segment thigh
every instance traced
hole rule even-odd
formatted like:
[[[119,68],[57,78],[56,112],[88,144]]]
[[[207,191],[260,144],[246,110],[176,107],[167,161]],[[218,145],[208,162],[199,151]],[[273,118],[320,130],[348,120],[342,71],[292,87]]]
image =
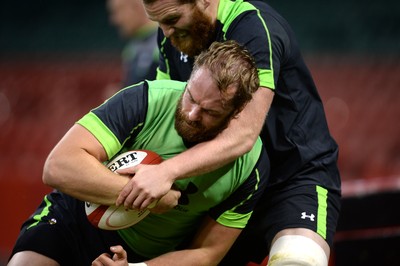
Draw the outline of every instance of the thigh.
[[[48,257],[33,251],[25,250],[26,251],[21,251],[13,255],[9,262],[8,262],[7,266],[18,266],[22,265],[39,266],[60,266],[60,264],[56,261]]]
[[[44,200],[34,213],[23,225],[12,252],[11,256],[22,251],[31,251],[40,254],[57,262],[61,265],[90,265],[93,259],[102,253],[109,252],[109,246],[122,242],[117,232],[100,230],[92,226],[87,220],[84,208],[84,202],[77,200],[58,192],[54,192],[45,196]]]
[[[332,245],[333,237],[336,228],[340,207],[340,194],[335,192],[331,192],[324,188],[314,184],[297,186],[295,182],[272,187],[268,187],[253,214],[248,224],[224,260],[225,265],[235,262],[240,262],[236,265],[244,265],[250,261],[259,263],[268,255],[272,240],[282,230],[294,228],[303,228],[308,229],[316,233],[330,245]]]

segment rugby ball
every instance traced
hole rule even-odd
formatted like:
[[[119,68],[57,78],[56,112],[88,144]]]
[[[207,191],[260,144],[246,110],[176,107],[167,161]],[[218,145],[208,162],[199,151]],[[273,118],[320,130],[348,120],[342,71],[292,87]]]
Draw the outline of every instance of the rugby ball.
[[[129,209],[127,211],[123,205],[117,207],[116,205],[110,206],[102,205],[89,202],[85,202],[85,209],[88,220],[95,227],[106,230],[117,230],[127,228],[137,223],[147,216],[151,212],[147,209],[138,211]],[[157,164],[161,163],[162,159],[157,153],[146,150],[133,150],[121,154],[110,161],[106,166],[113,172],[140,164]]]

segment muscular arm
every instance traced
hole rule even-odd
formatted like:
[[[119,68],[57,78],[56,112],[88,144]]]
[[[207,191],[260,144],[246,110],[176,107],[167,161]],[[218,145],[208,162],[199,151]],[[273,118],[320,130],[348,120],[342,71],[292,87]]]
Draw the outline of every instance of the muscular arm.
[[[201,265],[217,265],[222,259],[228,251],[240,233],[242,229],[233,228],[224,226],[218,223],[209,217],[207,217],[197,233],[192,243],[188,249],[167,253],[146,262],[147,266],[168,265],[194,265],[192,266]]]
[[[186,249],[167,253],[145,262],[148,266],[184,266],[189,265],[193,266],[208,265],[206,266],[217,265],[221,261],[241,232],[241,229],[227,227],[218,223],[209,217],[207,217],[194,239],[191,245]],[[115,253],[112,259],[108,254],[103,254],[94,260],[93,265],[103,265],[108,266],[127,265],[126,252],[119,246],[112,249]]]
[[[54,148],[46,160],[42,178],[44,183],[72,196],[82,200],[108,205],[114,204],[118,195],[129,179],[128,177],[116,174],[107,169],[101,162],[107,160],[106,152],[103,147],[98,141],[90,132],[80,125],[77,124],[72,127]]]
[[[274,93],[270,89],[261,87],[254,95],[252,101],[248,103],[239,116],[231,121],[228,128],[226,129],[213,140],[199,144],[176,156],[156,166],[140,166],[135,168],[135,176],[123,190],[117,200],[117,204],[123,204],[128,207],[143,208],[147,206],[155,199],[159,198],[167,192],[175,180],[187,177],[206,173],[216,169],[230,162],[249,151],[251,149],[259,135],[272,101]]]

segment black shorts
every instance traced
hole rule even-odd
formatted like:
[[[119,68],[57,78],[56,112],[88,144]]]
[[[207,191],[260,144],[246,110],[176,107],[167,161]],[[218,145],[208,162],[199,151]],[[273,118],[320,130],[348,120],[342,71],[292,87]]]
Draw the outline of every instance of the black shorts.
[[[125,243],[120,237],[117,231],[109,231],[96,228],[90,224],[86,217],[84,206],[84,202],[77,200],[62,193],[56,192],[52,192],[46,196],[35,212],[22,226],[20,234],[14,247],[10,258],[17,252],[29,250],[36,252],[53,259],[61,265],[87,266],[91,264],[93,260],[103,253],[110,253],[109,247],[113,245],[122,245],[128,253],[129,261],[135,261],[139,262],[146,259],[134,253]]]
[[[247,262],[261,263],[268,254],[272,240],[279,231],[290,228],[305,228],[310,229],[322,236],[332,248],[333,239],[336,228],[340,210],[340,192],[327,190],[319,186],[310,184],[304,185],[299,185],[294,182],[287,182],[282,184],[277,185],[267,188],[259,202],[248,224],[239,237],[221,264],[222,265],[246,265]]]

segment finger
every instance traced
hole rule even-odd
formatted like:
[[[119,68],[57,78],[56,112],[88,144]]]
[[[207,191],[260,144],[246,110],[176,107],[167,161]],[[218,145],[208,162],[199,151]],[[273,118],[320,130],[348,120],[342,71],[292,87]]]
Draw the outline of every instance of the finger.
[[[93,261],[92,264],[94,266],[99,266],[106,265],[111,261],[111,257],[110,254],[106,253],[104,253],[102,254]]]
[[[140,195],[140,190],[136,188],[132,180],[130,180],[121,191],[117,199],[116,204],[118,206],[122,204],[126,207],[124,208],[131,208],[131,206],[136,199],[138,195],[139,193]]]
[[[133,190],[132,190],[129,195],[125,197],[125,199],[123,203],[125,207],[125,208],[134,209],[139,209],[137,208],[141,205],[136,205],[135,202],[140,195],[139,193],[139,195]],[[139,200],[138,202],[140,202]]]
[[[97,257],[92,263],[91,265],[94,266],[102,266],[102,263],[98,261]]]
[[[119,246],[114,246],[110,247],[110,250],[114,253],[113,260],[115,261],[119,260],[123,260],[127,258],[127,253],[123,248],[122,246],[118,245]]]
[[[118,197],[116,201],[116,206],[119,206],[125,202],[131,191],[132,190],[132,186],[130,182],[128,182],[128,184],[123,188],[118,196]]]
[[[134,175],[135,173],[135,168],[133,167],[127,167],[129,168],[119,169],[115,171],[115,172],[122,175]]]
[[[155,207],[156,207],[157,204],[159,200],[155,199],[151,197],[147,197],[149,198],[145,198],[142,202],[140,206],[137,207],[141,210],[147,209],[145,208],[151,209]]]
[[[143,201],[142,197],[143,198],[140,194],[137,198],[136,196],[136,199],[133,200],[131,206],[132,209],[140,210],[141,206],[143,202]]]
[[[132,205],[135,208],[141,210],[143,210],[149,207],[150,204],[154,207],[157,202],[157,198],[156,200],[155,198],[150,196],[150,194],[142,192],[142,193],[137,196]],[[152,203],[154,202],[153,206]]]
[[[136,209],[141,210],[148,208],[152,208],[155,207],[158,201],[156,198],[150,196],[144,192],[140,194],[136,194],[136,193],[132,191],[129,195],[125,197],[123,202],[125,207],[126,208]]]
[[[129,181],[123,188],[118,196],[115,204],[117,205],[115,206],[119,206],[124,203],[126,199],[129,195],[133,189],[134,185],[132,184],[132,180],[129,180]],[[122,169],[118,169],[116,172],[119,174],[123,175],[124,174],[129,174],[132,178],[135,173],[135,168],[133,167],[130,168]]]

